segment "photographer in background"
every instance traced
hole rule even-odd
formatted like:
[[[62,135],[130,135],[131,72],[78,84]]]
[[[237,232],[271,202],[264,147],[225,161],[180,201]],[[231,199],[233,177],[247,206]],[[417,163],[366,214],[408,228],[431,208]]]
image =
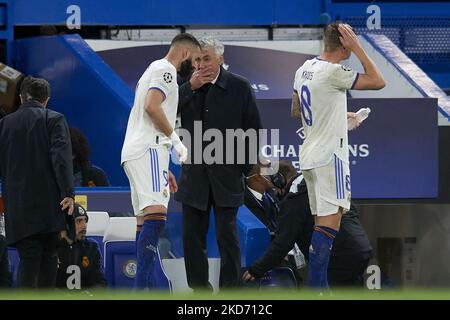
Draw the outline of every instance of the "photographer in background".
[[[309,251],[314,224],[314,220],[310,210],[306,184],[302,175],[298,173],[292,165],[285,161],[279,161],[279,173],[264,178],[272,182],[272,187],[280,190],[283,195],[276,218],[276,226],[275,235],[263,256],[255,261],[242,277],[244,281],[253,281],[257,278],[263,277],[266,272],[279,265],[296,244],[308,261],[309,259]],[[363,274],[372,255],[372,248],[366,234],[359,221],[359,215],[356,208],[352,202],[350,210],[343,216],[340,230],[335,239],[328,268],[328,280],[331,287],[353,286],[362,287],[363,283]]]

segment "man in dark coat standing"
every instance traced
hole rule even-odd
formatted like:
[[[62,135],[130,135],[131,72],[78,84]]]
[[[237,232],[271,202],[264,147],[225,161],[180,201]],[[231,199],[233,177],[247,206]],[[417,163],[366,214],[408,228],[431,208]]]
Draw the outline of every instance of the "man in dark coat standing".
[[[226,132],[238,130],[258,132],[261,127],[260,117],[255,101],[253,90],[247,80],[222,68],[224,47],[217,39],[205,38],[200,41],[202,48],[201,55],[195,61],[196,69],[189,81],[179,87],[179,111],[181,115],[181,127],[189,132],[191,138],[187,161],[182,167],[178,191],[175,195],[175,199],[183,203],[183,234],[184,256],[188,285],[192,288],[211,288],[208,279],[208,263],[206,253],[206,236],[208,230],[210,209],[214,207],[216,234],[221,260],[219,287],[234,287],[239,285],[241,265],[239,244],[236,219],[238,207],[244,203],[244,185],[243,176],[247,174],[252,167],[251,162],[255,163],[258,152],[254,149],[250,152],[247,143],[245,161],[238,161],[241,155],[236,146],[227,146]],[[210,144],[201,140],[206,131],[219,133],[220,137],[210,137],[217,146],[213,152]],[[251,143],[252,147],[257,146],[257,142]],[[190,142],[183,141],[188,147]],[[243,139],[237,138],[238,144]]]
[[[28,77],[21,84],[20,97],[22,104],[17,111],[4,117],[0,122],[0,173],[5,210],[6,235],[7,243],[17,248],[20,260],[18,275],[18,287],[27,288],[46,288],[55,286],[57,267],[57,248],[60,231],[65,230],[65,220],[63,211],[67,209],[72,215],[74,194],[73,185],[71,144],[68,126],[63,115],[46,108],[50,95],[50,84],[44,79]]]

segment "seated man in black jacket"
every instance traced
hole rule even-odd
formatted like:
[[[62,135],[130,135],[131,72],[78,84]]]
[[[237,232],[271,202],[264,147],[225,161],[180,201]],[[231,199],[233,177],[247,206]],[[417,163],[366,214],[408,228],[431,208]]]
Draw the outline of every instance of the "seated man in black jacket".
[[[88,216],[86,210],[80,205],[76,203],[74,207],[73,216],[67,216],[67,232],[63,235],[60,246],[58,250],[58,264],[57,287],[75,289],[83,289],[95,287],[106,287],[106,281],[104,276],[101,258],[97,243],[86,239],[86,232],[88,220]],[[77,271],[74,271],[74,265],[79,267],[79,271],[80,278],[78,283],[81,287],[77,288],[77,279],[73,278],[77,276]]]
[[[277,203],[278,199],[277,195],[273,193],[273,184],[271,180],[259,174],[260,166],[254,166],[245,180],[246,188],[245,186],[244,202],[245,206],[269,229],[271,235],[273,236],[276,228],[276,216],[278,209]]]
[[[284,161],[280,161],[278,174],[283,176],[285,184],[278,186],[283,197],[279,205],[279,211],[277,215],[275,235],[264,255],[256,261],[252,265],[243,275],[243,281],[252,281],[263,276],[268,271],[279,265],[296,243],[304,255],[308,259],[309,250],[314,223],[314,219],[311,215],[306,185],[301,174],[298,174],[292,165]],[[363,286],[363,274],[372,255],[372,248],[366,234],[361,225],[356,207],[352,204],[351,209],[342,218],[340,230],[335,239],[328,268],[328,280],[330,287],[353,286]],[[273,176],[268,178],[273,180]]]

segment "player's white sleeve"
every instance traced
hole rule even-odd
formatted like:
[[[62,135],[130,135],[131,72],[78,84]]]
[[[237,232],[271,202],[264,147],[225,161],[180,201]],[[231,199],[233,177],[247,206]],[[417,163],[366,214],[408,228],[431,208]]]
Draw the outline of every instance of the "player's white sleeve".
[[[148,90],[152,89],[156,89],[161,91],[164,95],[164,98],[166,98],[170,91],[170,88],[177,79],[176,80],[176,75],[173,74],[169,68],[162,68],[158,67],[160,68],[155,68],[152,73],[150,81]]]
[[[348,89],[346,90],[352,89],[356,82],[359,75],[358,73],[350,68],[340,65],[334,65],[332,70],[331,72],[330,79],[331,85],[339,89]]]

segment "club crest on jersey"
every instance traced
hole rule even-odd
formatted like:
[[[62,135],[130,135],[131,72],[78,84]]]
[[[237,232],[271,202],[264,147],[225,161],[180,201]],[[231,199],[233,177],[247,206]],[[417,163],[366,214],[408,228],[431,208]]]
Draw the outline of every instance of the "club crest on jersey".
[[[341,68],[345,71],[351,71],[351,69],[346,67],[342,65]]]
[[[166,83],[171,83],[173,78],[171,73],[167,72],[165,74],[164,72],[163,78]]]

